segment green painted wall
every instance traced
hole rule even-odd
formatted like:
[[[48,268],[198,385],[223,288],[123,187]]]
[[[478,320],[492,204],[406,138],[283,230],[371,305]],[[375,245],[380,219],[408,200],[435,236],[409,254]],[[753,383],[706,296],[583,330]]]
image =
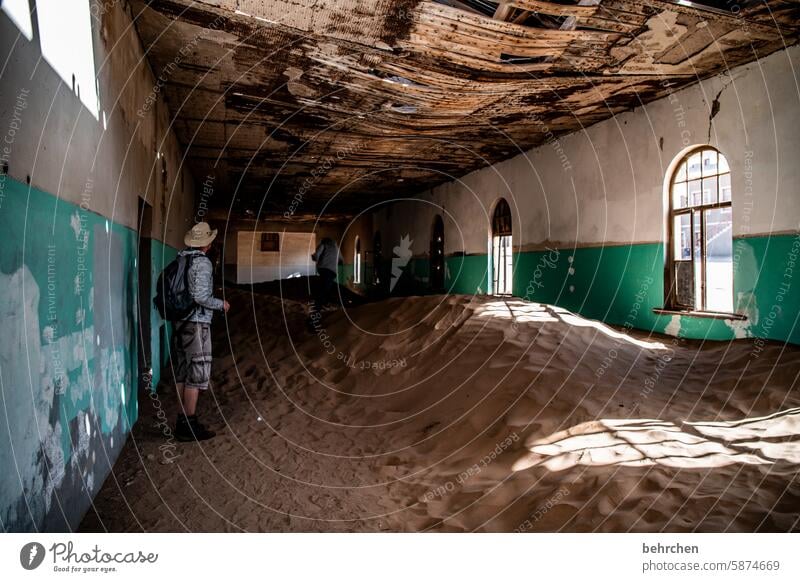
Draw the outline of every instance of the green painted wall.
[[[792,262],[797,261],[800,250],[800,238],[788,234],[768,237],[738,238],[734,243],[735,268],[734,289],[736,311],[749,317],[745,322],[686,316],[656,315],[651,309],[664,306],[664,247],[660,244],[648,244],[569,249],[515,254],[514,279],[514,294],[528,299],[559,305],[587,317],[611,323],[699,339],[728,340],[737,337],[755,337],[800,343],[797,317],[800,312],[800,293],[795,285],[794,294],[780,286],[785,283],[791,284]]]
[[[457,294],[482,294],[487,292],[487,255],[468,255],[447,257],[445,263],[445,287],[449,292]],[[406,266],[402,268],[402,273],[395,284],[392,294],[397,295],[424,294],[429,292],[430,260],[425,257],[415,257],[410,259]],[[390,273],[390,267],[387,263],[386,273]]]
[[[628,322],[635,327],[649,330],[655,319],[651,311],[652,307],[663,306],[663,264],[661,244],[639,245],[550,250],[514,254],[514,295],[534,301],[558,305],[587,317],[617,324]]]
[[[800,345],[800,233],[792,235],[780,235],[734,239],[734,278],[736,295],[743,313],[750,314],[750,324],[747,329],[748,336],[789,341]]]
[[[0,465],[5,469],[0,477],[0,516],[6,530],[62,530],[76,526],[110,469],[137,415],[137,317],[136,233],[94,213],[4,176],[0,210],[0,229],[5,235],[0,251],[0,309],[5,335],[0,345]]]
[[[409,274],[415,279],[426,283],[429,281],[430,273],[430,261],[426,258],[415,258],[410,260],[405,270]]]
[[[445,285],[452,293],[463,294],[483,294],[488,292],[488,259],[486,254],[476,254],[478,255],[448,256],[445,261]]]
[[[354,273],[354,265],[345,263],[343,264],[339,264],[337,270],[337,282],[340,284],[345,284],[353,279]]]
[[[734,293],[738,312],[748,315],[748,321],[740,322],[685,316],[657,315],[651,309],[664,306],[664,247],[660,244],[645,244],[565,249],[548,249],[543,251],[515,253],[513,290],[515,295],[529,300],[557,305],[587,317],[614,324],[697,339],[728,340],[737,337],[753,337],[800,343],[800,282],[792,283],[793,274],[800,272],[800,235],[776,235],[767,237],[738,238],[734,240]],[[486,293],[488,289],[488,260],[486,254],[447,257],[446,284],[451,293],[467,294]],[[413,259],[405,275],[421,280],[427,276],[427,259]]]

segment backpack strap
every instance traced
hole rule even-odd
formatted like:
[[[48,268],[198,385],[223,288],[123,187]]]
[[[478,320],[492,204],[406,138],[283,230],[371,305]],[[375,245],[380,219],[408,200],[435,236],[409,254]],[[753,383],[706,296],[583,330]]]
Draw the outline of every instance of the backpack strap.
[[[189,273],[196,253],[190,253],[182,256],[186,263],[184,271],[184,283],[187,293],[189,290]],[[199,306],[193,301],[195,306],[186,319],[180,321],[180,325],[175,328],[176,333],[184,328],[187,323],[190,323],[189,317],[193,315]]]

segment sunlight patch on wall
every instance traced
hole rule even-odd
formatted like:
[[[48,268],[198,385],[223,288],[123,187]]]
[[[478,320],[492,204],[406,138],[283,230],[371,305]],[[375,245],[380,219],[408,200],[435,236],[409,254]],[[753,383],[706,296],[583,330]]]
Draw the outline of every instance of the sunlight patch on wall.
[[[37,14],[42,54],[47,61],[78,97],[95,118],[99,119],[99,101],[96,80],[96,72],[92,36],[91,20],[89,3],[85,0],[37,0]]]
[[[4,0],[0,8],[11,20],[25,37],[30,41],[33,37],[33,32],[29,4],[28,0]]]

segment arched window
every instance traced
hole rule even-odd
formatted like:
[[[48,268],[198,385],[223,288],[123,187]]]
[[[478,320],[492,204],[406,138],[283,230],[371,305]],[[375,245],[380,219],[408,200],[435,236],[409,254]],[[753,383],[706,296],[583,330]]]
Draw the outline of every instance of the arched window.
[[[670,202],[668,260],[666,294],[667,306],[671,308],[724,313],[733,313],[732,224],[731,187],[730,171],[726,158],[715,149],[705,146],[691,151],[680,160],[670,182]]]
[[[437,214],[434,219],[432,228],[430,246],[430,268],[429,279],[431,290],[436,291],[442,291],[444,288],[444,272],[445,268],[444,257],[444,226],[442,216]]]
[[[355,284],[361,284],[362,280],[362,256],[360,238],[357,236],[355,240],[354,261],[354,278],[353,280]]]
[[[502,197],[498,202],[494,211],[492,222],[492,260],[491,264],[492,278],[492,292],[496,295],[510,295],[512,291],[512,268],[513,264],[512,253],[512,227],[510,206]]]

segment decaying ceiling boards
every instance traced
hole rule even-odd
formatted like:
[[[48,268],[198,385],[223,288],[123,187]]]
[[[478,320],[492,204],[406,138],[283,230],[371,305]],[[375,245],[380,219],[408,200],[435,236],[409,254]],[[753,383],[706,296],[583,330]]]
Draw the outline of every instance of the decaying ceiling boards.
[[[796,0],[671,2],[667,0],[564,0],[558,1],[420,0],[133,0],[131,4],[139,34],[169,102],[176,130],[197,176],[215,175],[217,190],[229,196],[214,201],[217,207],[241,212],[282,213],[295,201],[292,210],[298,217],[319,212],[347,214],[384,199],[408,195],[518,153],[558,134],[575,130],[662,96],[667,92],[795,43],[798,39],[800,4]]]

